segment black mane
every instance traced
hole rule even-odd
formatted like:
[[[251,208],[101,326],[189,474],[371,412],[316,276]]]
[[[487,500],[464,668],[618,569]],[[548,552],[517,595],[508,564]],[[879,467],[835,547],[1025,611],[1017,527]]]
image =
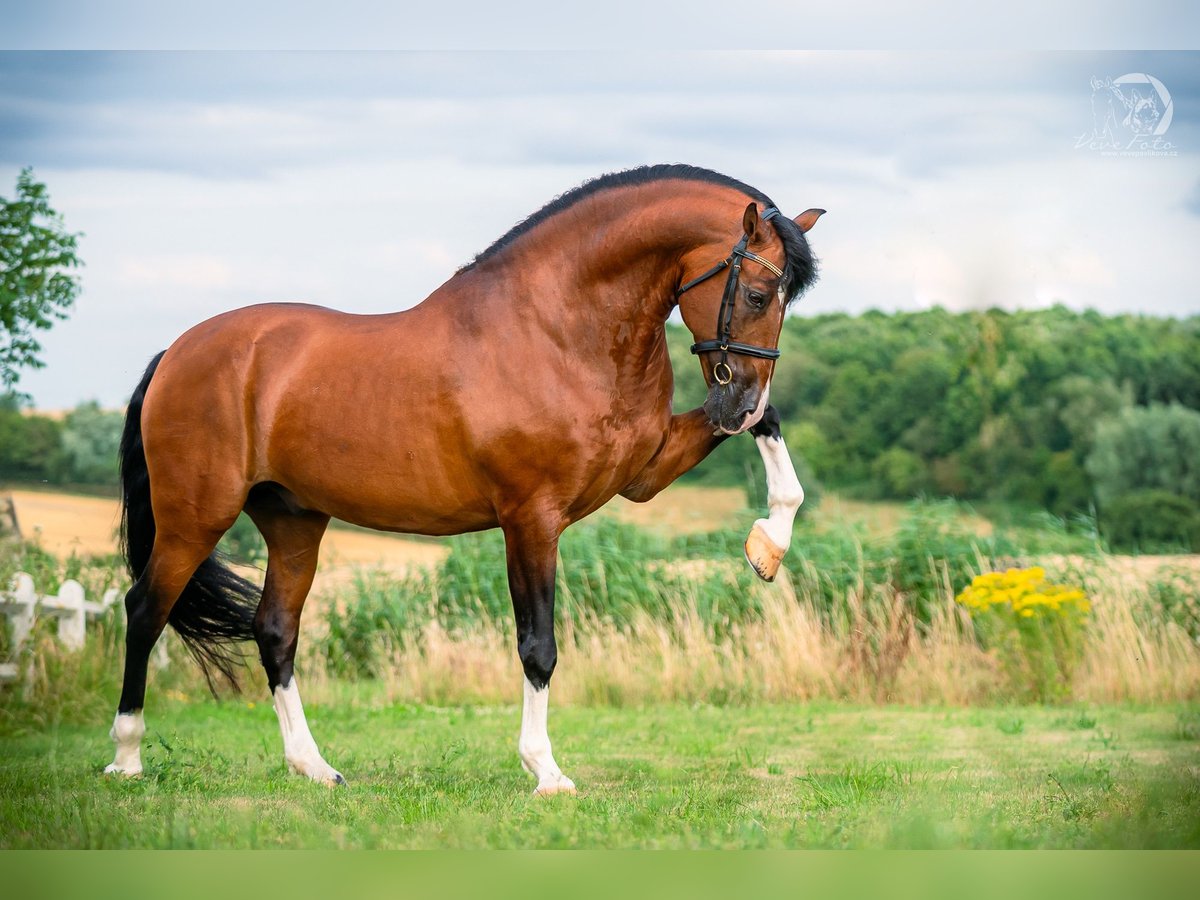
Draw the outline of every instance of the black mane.
[[[465,272],[497,255],[515,241],[554,215],[601,191],[613,188],[639,185],[661,180],[678,179],[710,183],[738,190],[760,204],[760,210],[776,205],[762,192],[740,181],[708,169],[682,164],[659,164],[600,175],[560,195],[518,223],[458,271]],[[771,220],[784,246],[786,257],[784,278],[788,303],[800,295],[816,280],[816,261],[800,228],[788,217],[781,215]]]

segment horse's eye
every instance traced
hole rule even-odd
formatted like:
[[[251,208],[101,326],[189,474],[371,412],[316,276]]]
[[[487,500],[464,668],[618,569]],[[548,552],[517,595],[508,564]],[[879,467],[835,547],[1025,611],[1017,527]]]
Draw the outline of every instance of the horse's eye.
[[[764,294],[754,291],[749,291],[748,298],[752,305],[758,308],[763,307],[767,299]]]

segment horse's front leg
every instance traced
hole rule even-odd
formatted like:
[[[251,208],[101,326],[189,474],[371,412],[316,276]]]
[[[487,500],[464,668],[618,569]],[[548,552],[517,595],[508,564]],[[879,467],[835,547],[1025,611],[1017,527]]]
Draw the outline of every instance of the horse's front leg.
[[[557,661],[557,652],[554,631],[554,607],[557,547],[562,525],[551,515],[520,516],[516,521],[504,523],[508,576],[517,630],[518,652],[524,671],[524,700],[518,750],[523,767],[537,779],[536,794],[575,793],[575,784],[562,773],[554,758],[547,730],[549,683]]]
[[[754,570],[764,580],[773,581],[790,543],[795,517],[804,499],[804,492],[781,434],[779,414],[774,407],[768,406],[761,420],[749,430],[754,437],[765,467],[768,490],[768,518],[755,521],[745,545],[746,557]]]
[[[795,516],[804,499],[804,493],[781,435],[779,413],[773,406],[767,406],[762,418],[749,430],[755,439],[764,463],[768,485],[769,516],[754,523],[745,545],[746,557],[758,575],[768,581],[773,580],[790,543]],[[650,499],[681,475],[703,460],[727,435],[713,433],[713,426],[702,409],[672,417],[671,428],[663,447],[651,462],[621,494],[628,499],[643,502]]]

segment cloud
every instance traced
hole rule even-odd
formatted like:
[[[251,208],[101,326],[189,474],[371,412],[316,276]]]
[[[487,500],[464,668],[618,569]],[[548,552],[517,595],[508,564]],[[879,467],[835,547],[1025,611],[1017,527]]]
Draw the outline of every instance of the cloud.
[[[120,403],[149,357],[197,321],[223,310],[270,300],[305,300],[364,313],[401,309],[416,303],[517,221],[556,195],[599,173],[644,163],[682,160],[726,172],[764,190],[786,209],[828,208],[811,239],[824,264],[821,284],[803,300],[801,311],[913,308],[925,304],[1030,306],[1061,300],[1073,306],[1179,314],[1197,310],[1193,246],[1200,241],[1199,127],[1200,73],[1196,54],[739,54],[735,53],[371,54],[0,54],[0,185],[11,184],[19,165],[34,163],[71,229],[84,231],[84,293],[75,314],[46,335],[48,368],[22,382],[43,405],[70,405],[88,390],[110,404]],[[1090,76],[1150,71],[1169,87],[1179,107],[1170,134],[1181,149],[1176,159],[1113,160],[1074,150],[1074,138],[1090,123]]]
[[[1119,0],[1050,4],[1036,0],[1008,0],[1001,10],[966,8],[953,0],[922,0],[902,5],[876,0],[847,4],[797,4],[788,0],[761,0],[739,15],[723,0],[691,0],[684,15],[675,4],[649,4],[642,0],[609,0],[604,4],[567,5],[546,0],[517,0],[495,5],[452,1],[435,4],[380,4],[371,0],[345,0],[333,5],[315,0],[259,0],[251,4],[229,0],[210,0],[201,7],[140,0],[110,0],[103,4],[63,0],[42,0],[13,9],[6,17],[3,45],[9,48],[153,50],[167,46],[191,50],[363,50],[425,47],[442,51],[479,51],[491,48],[569,47],[574,51],[631,47],[647,57],[662,55],[665,47],[716,49],[738,46],[761,54],[759,47],[793,43],[842,49],[883,44],[922,52],[959,47],[973,52],[1034,43],[1060,51],[1100,46],[1159,46],[1179,43],[1177,36],[1196,33],[1200,17],[1194,7],[1169,0],[1142,0],[1133,16]],[[745,64],[735,73],[746,82],[754,78],[753,64]]]
[[[1159,69],[1184,107],[1193,96],[1200,101],[1200,89],[1187,55],[1131,56],[992,54],[980,65],[977,55],[642,53],[448,54],[104,54],[0,54],[0,119],[13,124],[0,139],[0,165],[33,161],[57,167],[121,167],[189,172],[212,177],[265,177],[293,165],[409,159],[608,165],[734,150],[752,158],[751,145],[777,157],[784,147],[815,160],[887,156],[912,177],[935,177],[948,167],[975,166],[1009,158],[1044,158],[1055,154],[1059,135],[1076,135],[1088,125],[1088,77],[1127,66]],[[1180,135],[1196,123],[1181,120]]]
[[[126,288],[150,288],[160,290],[183,288],[206,290],[224,289],[232,283],[233,270],[229,263],[217,257],[199,254],[173,253],[175,254],[143,255],[117,260],[118,284]]]
[[[1185,199],[1183,205],[1185,209],[1193,215],[1200,216],[1200,180],[1198,180],[1190,193]]]

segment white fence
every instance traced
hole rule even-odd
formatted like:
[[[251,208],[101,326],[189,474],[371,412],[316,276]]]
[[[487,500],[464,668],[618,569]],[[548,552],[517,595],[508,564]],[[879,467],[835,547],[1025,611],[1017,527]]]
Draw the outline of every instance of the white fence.
[[[87,602],[83,587],[73,579],[63,582],[57,595],[37,595],[32,577],[25,573],[18,573],[13,580],[12,590],[0,592],[0,613],[9,619],[12,657],[17,659],[38,618],[50,617],[57,620],[57,638],[69,650],[82,650],[86,642],[86,621],[101,616],[119,600],[121,593],[115,588],[108,589],[99,602]],[[19,674],[18,664],[14,662],[0,663],[0,681],[15,680]]]

